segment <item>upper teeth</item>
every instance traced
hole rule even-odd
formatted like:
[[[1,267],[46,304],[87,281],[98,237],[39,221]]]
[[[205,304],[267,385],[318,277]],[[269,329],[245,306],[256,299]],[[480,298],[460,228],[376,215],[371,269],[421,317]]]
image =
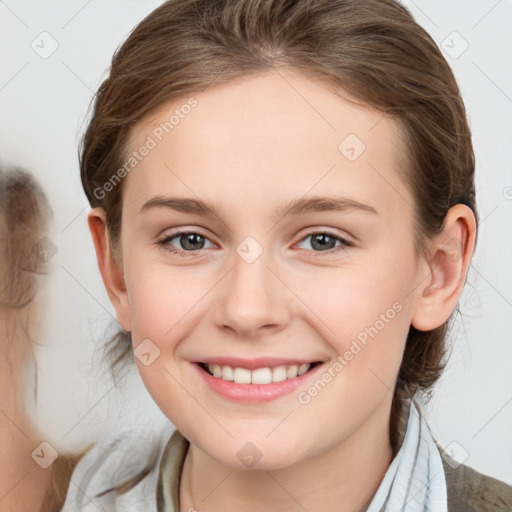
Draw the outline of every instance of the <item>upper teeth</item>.
[[[303,374],[312,366],[308,363],[300,365],[283,366],[258,368],[252,371],[244,368],[227,366],[228,365],[208,364],[208,368],[210,372],[215,377],[241,384],[268,384],[272,382],[280,382],[290,378],[294,378]]]

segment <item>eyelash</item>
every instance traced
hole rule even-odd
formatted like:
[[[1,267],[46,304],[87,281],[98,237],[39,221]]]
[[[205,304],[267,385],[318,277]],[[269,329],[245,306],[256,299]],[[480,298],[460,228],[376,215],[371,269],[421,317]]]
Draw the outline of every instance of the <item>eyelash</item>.
[[[302,242],[313,235],[323,234],[328,236],[336,241],[340,241],[341,245],[337,247],[323,251],[313,251],[313,258],[324,257],[325,254],[330,255],[346,249],[353,246],[353,243],[342,237],[328,231],[309,231],[298,243]],[[183,251],[176,248],[169,244],[170,241],[183,235],[194,234],[206,239],[208,238],[201,233],[193,230],[181,231],[168,236],[156,243],[165,250],[182,257],[187,257],[197,251]]]
[[[337,247],[323,251],[312,251],[312,256],[315,258],[327,256],[335,254],[348,248],[353,247],[354,244],[340,235],[337,235],[328,231],[310,231],[298,242],[302,242],[308,238],[313,235],[323,234],[328,236],[336,241],[338,241],[342,244]]]

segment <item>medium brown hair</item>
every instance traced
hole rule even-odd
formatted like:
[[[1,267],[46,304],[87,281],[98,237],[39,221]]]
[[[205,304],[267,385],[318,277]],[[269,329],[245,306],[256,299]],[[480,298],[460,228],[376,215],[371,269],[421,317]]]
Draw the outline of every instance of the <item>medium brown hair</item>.
[[[447,210],[458,202],[469,206],[477,218],[474,183],[474,154],[464,105],[453,73],[432,38],[415,21],[406,8],[392,0],[171,0],[161,5],[143,20],[114,54],[109,76],[101,85],[95,98],[94,108],[80,148],[80,168],[83,187],[91,206],[103,208],[114,255],[119,258],[123,181],[102,197],[95,193],[122,167],[127,158],[129,137],[137,123],[167,102],[237,78],[275,69],[290,69],[316,80],[335,91],[347,92],[364,106],[374,109],[396,121],[403,135],[407,162],[406,179],[415,201],[415,240],[418,253],[425,252],[425,241],[441,232]],[[391,444],[396,449],[396,426],[399,396],[428,393],[445,366],[447,323],[432,331],[421,332],[411,326],[397,382],[391,422]],[[122,330],[114,337],[115,363],[131,352],[130,333]]]

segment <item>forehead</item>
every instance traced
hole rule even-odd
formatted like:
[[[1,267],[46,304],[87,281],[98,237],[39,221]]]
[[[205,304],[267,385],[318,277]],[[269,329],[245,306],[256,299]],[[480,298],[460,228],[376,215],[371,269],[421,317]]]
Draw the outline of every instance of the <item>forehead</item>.
[[[137,151],[145,145],[152,147],[130,173],[125,193],[131,202],[138,203],[167,189],[184,193],[210,193],[240,202],[241,198],[263,205],[271,191],[290,196],[303,195],[314,189],[314,193],[323,193],[341,185],[348,195],[361,193],[362,184],[369,196],[380,194],[382,200],[396,201],[396,194],[408,194],[399,172],[403,167],[403,152],[399,127],[396,121],[364,106],[342,91],[343,97],[318,82],[292,72],[279,70],[242,78],[225,84],[211,86],[201,92],[183,96],[164,105],[140,122],[132,132],[129,145],[130,151]],[[387,187],[387,197],[381,190]]]

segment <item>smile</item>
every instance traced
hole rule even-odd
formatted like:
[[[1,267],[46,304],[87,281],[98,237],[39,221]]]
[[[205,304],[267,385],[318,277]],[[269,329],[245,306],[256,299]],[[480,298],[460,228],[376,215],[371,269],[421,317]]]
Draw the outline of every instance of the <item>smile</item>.
[[[299,365],[281,365],[273,367],[263,367],[250,370],[246,368],[234,367],[228,365],[224,365],[200,363],[200,366],[211,375],[217,378],[227,381],[231,381],[238,384],[258,384],[262,385],[284,381],[288,379],[292,379],[302,375],[308,371],[315,363],[307,363]]]
[[[299,387],[304,386],[324,365],[322,361],[303,362],[305,361],[278,360],[270,358],[265,358],[250,361],[233,358],[225,359],[215,358],[218,360],[205,362],[197,361],[192,365],[196,370],[207,388],[216,395],[235,402],[258,403],[270,401],[295,392]]]

